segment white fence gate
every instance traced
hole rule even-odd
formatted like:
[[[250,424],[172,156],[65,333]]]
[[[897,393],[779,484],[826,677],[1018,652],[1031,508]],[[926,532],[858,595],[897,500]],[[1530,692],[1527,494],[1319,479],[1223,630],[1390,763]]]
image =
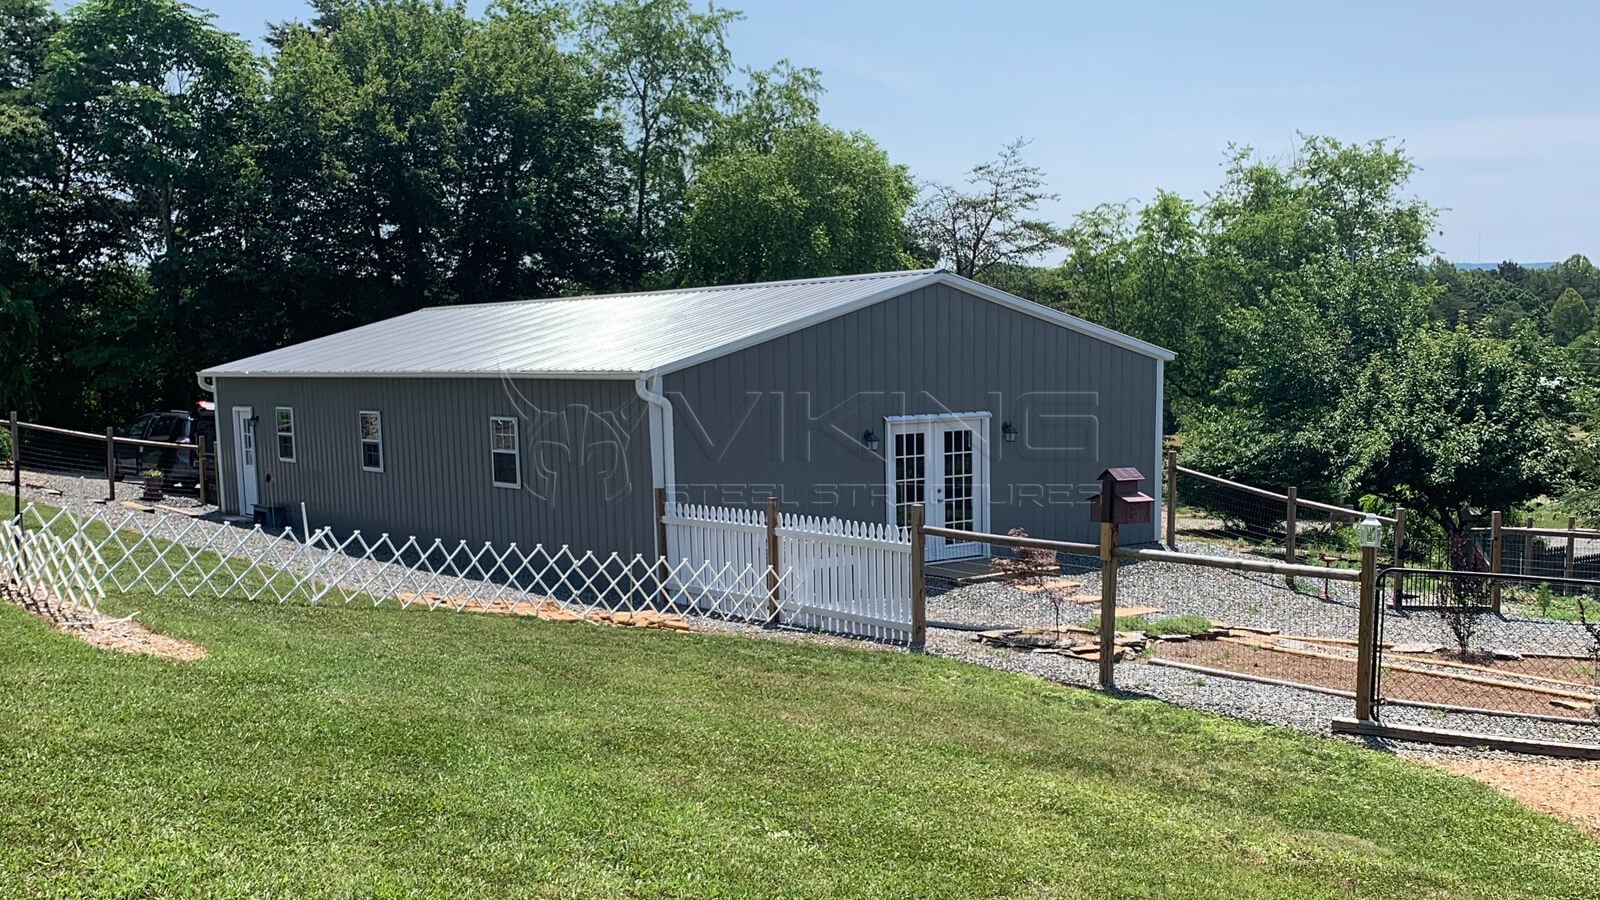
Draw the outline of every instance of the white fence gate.
[[[796,612],[791,624],[894,642],[909,642],[912,636],[911,539],[907,529],[882,524],[782,514],[778,526],[779,558],[794,576],[781,587],[786,611],[792,601]]]
[[[912,635],[911,538],[908,529],[881,524],[781,513],[772,531],[777,540],[777,559],[768,559],[768,520],[764,510],[668,503],[663,517],[669,561],[705,560],[711,563],[697,573],[680,565],[675,568],[697,578],[678,584],[684,590],[721,598],[722,605],[749,617],[768,610],[785,624],[892,642],[908,642]],[[774,595],[762,574],[770,570],[787,572]]]

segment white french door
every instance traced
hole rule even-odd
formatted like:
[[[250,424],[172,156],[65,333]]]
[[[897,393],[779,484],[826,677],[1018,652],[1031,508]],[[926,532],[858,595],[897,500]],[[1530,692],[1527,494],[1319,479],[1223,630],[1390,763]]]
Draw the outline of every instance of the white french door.
[[[919,503],[924,504],[926,524],[966,531],[987,531],[989,524],[988,435],[989,413],[964,413],[929,416],[889,417],[886,421],[889,522],[901,525],[907,524],[909,506]],[[931,537],[925,544],[926,559],[932,562],[985,555],[988,546],[983,543]]]

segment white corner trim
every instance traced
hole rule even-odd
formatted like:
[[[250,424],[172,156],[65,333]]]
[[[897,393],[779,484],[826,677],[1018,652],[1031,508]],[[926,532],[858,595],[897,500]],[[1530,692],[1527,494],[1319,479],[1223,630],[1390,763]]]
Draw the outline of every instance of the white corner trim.
[[[1154,498],[1152,522],[1153,528],[1153,540],[1159,543],[1164,536],[1162,526],[1165,491],[1162,484],[1162,475],[1164,468],[1164,371],[1165,361],[1158,359],[1156,364],[1154,464],[1151,479]]]

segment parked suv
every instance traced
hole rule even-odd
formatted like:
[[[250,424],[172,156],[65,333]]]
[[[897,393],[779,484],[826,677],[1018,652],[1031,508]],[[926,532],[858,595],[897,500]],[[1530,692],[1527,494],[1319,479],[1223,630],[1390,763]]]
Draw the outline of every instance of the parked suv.
[[[172,443],[195,444],[203,436],[206,442],[206,476],[208,487],[216,483],[215,459],[216,425],[214,404],[204,400],[194,410],[149,413],[114,433],[119,437],[153,442],[152,447],[120,441],[115,443],[116,472],[119,478],[139,478],[144,471],[155,469],[164,473],[166,485],[170,488],[182,487],[197,488],[199,479],[199,458],[197,449],[163,446]]]

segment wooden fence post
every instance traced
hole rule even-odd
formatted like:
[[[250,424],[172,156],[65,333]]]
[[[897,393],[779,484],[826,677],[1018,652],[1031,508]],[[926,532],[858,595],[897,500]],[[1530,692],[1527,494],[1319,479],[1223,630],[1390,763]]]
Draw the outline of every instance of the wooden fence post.
[[[10,410],[9,428],[11,444],[11,456],[14,503],[14,514],[20,519],[22,511],[20,498],[21,478],[22,466],[20,456],[20,435],[17,410]]]
[[[1569,516],[1567,528],[1563,577],[1569,580],[1573,578],[1575,561],[1575,539],[1574,532],[1576,528],[1576,516]],[[1569,584],[1564,584],[1561,592],[1565,595],[1570,595],[1573,587]]]
[[[775,623],[779,618],[779,541],[777,532],[779,519],[779,502],[777,496],[770,496],[767,500],[765,513],[766,521],[766,550],[768,570],[767,577],[768,605],[769,614]]]
[[[1116,617],[1117,560],[1114,553],[1117,540],[1117,525],[1110,523],[1102,523],[1100,542],[1101,576],[1101,602],[1099,632],[1099,684],[1102,689],[1110,689],[1114,684]]]
[[[667,585],[670,568],[670,564],[668,560],[667,531],[665,520],[666,510],[666,488],[655,488],[654,493],[654,513],[658,560],[658,584],[661,602],[665,605],[667,598]]]
[[[1397,507],[1394,515],[1392,567],[1399,569],[1404,567],[1404,551],[1406,536],[1405,528],[1406,512],[1405,507]],[[1404,575],[1396,573],[1393,579],[1393,606],[1397,611],[1402,607]]]
[[[1535,538],[1531,531],[1524,536],[1523,557],[1520,569],[1522,575],[1527,576],[1532,574],[1532,567],[1535,550]],[[1531,530],[1535,527],[1535,520],[1533,516],[1528,516],[1526,523],[1526,527]]]
[[[1167,450],[1166,455],[1166,483],[1165,536],[1168,549],[1176,549],[1175,540],[1175,527],[1177,499],[1176,477],[1177,479],[1176,450]]]
[[[206,480],[206,451],[207,445],[205,436],[200,434],[197,438],[197,459],[199,503],[203,506],[207,504]]]
[[[1361,553],[1361,575],[1359,585],[1358,661],[1356,683],[1356,719],[1369,722],[1372,718],[1375,686],[1378,617],[1380,613],[1376,602],[1375,589],[1376,547],[1363,547]]]
[[[1490,586],[1490,598],[1492,607],[1497,614],[1500,610],[1501,604],[1501,586],[1496,576],[1500,574],[1502,565],[1503,527],[1502,515],[1501,511],[1497,510],[1492,513],[1491,519]]]
[[[911,544],[910,586],[911,600],[911,644],[913,649],[922,649],[925,645],[927,628],[925,578],[924,572],[925,562],[924,508],[921,503],[907,506],[909,535]]]
[[[1285,561],[1294,565],[1297,561],[1296,549],[1298,492],[1296,486],[1287,487],[1286,496],[1286,522]]]
[[[108,482],[108,501],[116,501],[116,468],[114,438],[114,428],[108,426],[105,430],[106,450],[106,474]]]

